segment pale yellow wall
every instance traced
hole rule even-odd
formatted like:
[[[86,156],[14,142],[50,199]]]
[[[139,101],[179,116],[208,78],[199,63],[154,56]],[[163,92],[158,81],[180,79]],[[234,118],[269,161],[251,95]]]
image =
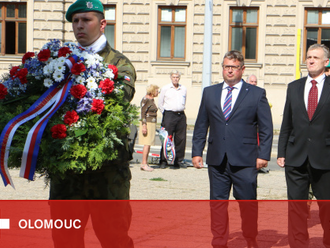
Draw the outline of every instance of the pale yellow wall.
[[[204,24],[204,8],[205,0],[100,0],[105,4],[116,4],[116,49],[123,52],[133,63],[137,71],[136,92],[133,103],[139,105],[141,100],[145,93],[146,86],[150,84],[157,84],[161,87],[170,82],[169,72],[174,69],[179,70],[182,74],[180,83],[186,86],[188,90],[186,113],[189,124],[193,124],[197,114],[201,97],[201,91],[203,60]],[[295,74],[297,43],[297,29],[303,29],[304,13],[304,7],[323,7],[330,6],[326,0],[213,0],[213,21],[212,72],[210,84],[222,83],[221,64],[224,53],[228,51],[229,15],[229,6],[259,6],[258,60],[254,63],[246,63],[246,69],[243,77],[244,81],[249,74],[255,74],[258,78],[258,86],[266,88],[268,100],[273,104],[272,110],[275,130],[280,128],[285,99],[287,84],[295,79]],[[57,1],[53,0],[26,0],[28,13],[27,28],[27,45],[28,51],[37,51],[50,39],[54,38],[69,41],[74,41],[74,37],[70,23],[64,21],[65,11],[74,0]],[[156,55],[157,47],[157,10],[160,5],[187,6],[186,47],[186,60],[182,62],[157,61]],[[15,65],[21,63],[21,56],[0,56],[0,73],[7,72],[10,64]],[[306,68],[302,62],[302,76],[307,74]]]

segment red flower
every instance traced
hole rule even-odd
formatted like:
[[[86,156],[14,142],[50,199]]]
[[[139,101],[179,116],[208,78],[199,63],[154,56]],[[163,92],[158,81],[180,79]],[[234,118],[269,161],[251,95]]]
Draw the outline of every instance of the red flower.
[[[118,75],[118,68],[114,65],[110,65],[109,63],[108,68],[113,71],[114,77],[114,79],[117,79]]]
[[[51,53],[49,49],[44,49],[40,51],[38,55],[38,60],[42,62],[46,62],[50,57]]]
[[[18,69],[19,71],[20,67],[18,66],[13,66],[11,70],[10,71],[10,75],[13,79],[16,74]]]
[[[27,79],[26,77],[28,73],[28,70],[25,68],[23,68],[18,71],[17,72],[15,76],[16,78],[17,76],[20,80],[22,84],[23,84],[27,83]]]
[[[87,92],[87,90],[85,86],[80,84],[76,85],[75,85],[71,87],[70,92],[72,96],[78,99],[80,99],[85,96],[85,95]]]
[[[71,126],[72,124],[77,122],[79,118],[79,116],[75,110],[71,110],[73,111],[67,111],[64,117],[64,123],[65,123]]]
[[[33,52],[28,52],[23,56],[22,61],[23,65],[24,64],[26,60],[30,58],[35,56],[35,53]]]
[[[102,112],[104,108],[104,104],[103,100],[99,99],[93,99],[92,107],[92,111],[95,112],[100,115]]]
[[[65,47],[63,47],[59,49],[58,53],[58,57],[66,57],[67,54],[71,54],[73,52],[69,49],[71,48]]]
[[[103,89],[102,90],[102,93],[106,94],[110,94],[114,89],[114,82],[111,80],[107,78],[105,80],[100,82],[99,88]]]
[[[67,130],[65,125],[63,124],[59,124],[55,125],[51,128],[52,136],[55,139],[62,139],[66,137],[67,136],[66,132]]]
[[[3,84],[0,84],[0,99],[4,99],[7,94],[8,94],[7,89]]]
[[[86,71],[86,69],[84,65],[85,64],[79,63],[77,63],[73,65],[71,69],[71,73],[75,75],[80,75],[80,73]]]

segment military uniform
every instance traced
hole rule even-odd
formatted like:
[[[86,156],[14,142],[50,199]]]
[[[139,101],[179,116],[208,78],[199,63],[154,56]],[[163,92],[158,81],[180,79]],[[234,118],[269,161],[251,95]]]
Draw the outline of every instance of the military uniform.
[[[133,240],[128,236],[128,231],[130,226],[132,213],[129,201],[86,201],[82,202],[68,201],[64,202],[50,201],[51,218],[55,219],[62,218],[75,218],[81,220],[81,228],[76,230],[74,229],[63,230],[59,229],[52,229],[52,235],[55,248],[79,248],[84,247],[84,233],[88,218],[91,217],[94,231],[102,246],[112,248],[134,248]],[[130,187],[131,173],[129,167],[129,162],[132,158],[132,154],[129,149],[127,136],[123,135],[121,138],[124,145],[120,146],[118,150],[118,159],[111,161],[106,161],[101,168],[96,170],[88,169],[80,174],[71,171],[67,171],[64,178],[59,175],[50,175],[50,200],[128,200]],[[115,65],[118,69],[118,73],[123,79],[125,95],[124,100],[131,101],[135,92],[134,84],[136,79],[136,73],[134,68],[130,61],[121,53],[111,48],[108,41],[105,47],[97,53],[103,58],[105,63]],[[71,5],[78,11],[84,11],[85,6],[91,6],[99,11],[102,7],[101,3],[97,0],[78,0],[75,4]],[[67,19],[71,22],[74,12],[70,6],[68,12]],[[76,202],[77,206],[73,206]]]
[[[118,51],[114,49],[107,43],[105,47],[99,52],[98,53],[100,56],[104,58],[104,62],[108,64],[111,64],[117,66],[118,70],[118,75],[124,77],[123,83],[124,82],[125,84],[125,99],[129,101],[131,101],[134,95],[135,91],[135,85],[134,85],[136,78],[136,73],[134,68],[128,58]]]
[[[128,236],[128,231],[130,226],[132,213],[129,201],[68,201],[64,202],[60,201],[50,201],[51,218],[55,219],[63,217],[66,218],[76,218],[81,220],[81,228],[76,230],[74,229],[63,230],[59,229],[52,229],[52,235],[55,248],[83,248],[85,227],[90,215],[95,233],[100,242],[102,247],[121,248],[134,248],[133,240]],[[128,144],[128,140],[125,134],[121,138],[124,145],[119,147],[118,158],[113,161],[106,161],[102,167],[96,170],[88,169],[80,174],[75,173],[72,171],[67,171],[64,178],[59,175],[50,175],[51,180],[50,185],[50,199],[55,200],[129,200],[129,194],[131,175],[129,167],[129,161],[132,157]],[[130,61],[121,53],[111,48],[107,41],[105,47],[97,53],[103,58],[105,63],[115,65],[118,69],[118,73],[123,79],[125,95],[124,100],[131,101],[135,92],[134,84],[136,79],[136,73],[134,68]],[[76,13],[89,12],[93,11],[103,13],[103,4],[98,0],[78,0],[67,10],[66,19],[72,23],[72,16]],[[105,42],[105,38],[101,43]],[[76,202],[77,206],[73,206]]]

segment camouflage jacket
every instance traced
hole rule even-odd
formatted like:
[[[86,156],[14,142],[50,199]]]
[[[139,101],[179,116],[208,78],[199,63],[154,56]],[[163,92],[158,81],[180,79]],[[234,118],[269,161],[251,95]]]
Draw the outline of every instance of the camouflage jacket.
[[[110,64],[115,65],[118,69],[118,74],[124,78],[123,82],[125,83],[125,99],[129,101],[131,101],[134,95],[135,91],[135,86],[136,74],[134,66],[132,64],[128,58],[118,51],[112,48],[108,42],[107,41],[107,45],[99,52],[98,53],[100,56],[104,58],[104,62]]]
[[[135,88],[136,72],[134,67],[128,58],[118,51],[112,48],[108,42],[107,42],[106,46],[102,50],[97,53],[104,58],[104,62],[110,64],[115,65],[118,69],[118,74],[124,78],[123,82],[125,83],[124,90],[125,88],[125,94],[124,98],[128,101],[132,100],[135,92]],[[123,140],[124,145],[119,151],[118,157],[115,161],[111,161],[111,164],[121,164],[122,162],[131,160],[133,158],[132,153],[133,153],[133,149],[130,144],[131,141],[128,140],[128,137],[124,136],[126,137],[122,137],[122,142]],[[105,167],[108,165],[104,165]]]

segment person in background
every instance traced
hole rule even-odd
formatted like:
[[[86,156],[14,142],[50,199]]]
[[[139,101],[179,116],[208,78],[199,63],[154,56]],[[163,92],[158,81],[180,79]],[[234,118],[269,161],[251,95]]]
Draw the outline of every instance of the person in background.
[[[153,99],[158,96],[159,88],[157,85],[151,85],[147,87],[147,94],[143,98],[141,102],[141,117],[139,137],[139,144],[144,145],[142,159],[141,170],[148,171],[150,172],[155,170],[148,165],[148,155],[150,151],[150,146],[155,144],[156,129],[157,117],[157,113],[158,109]]]
[[[255,85],[256,87],[257,83],[257,77],[253,74],[252,74],[248,76],[246,81],[248,84]]]
[[[257,86],[257,77],[253,74],[252,74],[247,77],[247,81],[246,81],[247,83],[252,85]],[[257,171],[260,173],[269,173],[269,169],[265,168],[261,168]],[[259,144],[259,132],[258,134],[258,146]],[[269,102],[270,108],[272,107],[270,103]]]
[[[330,75],[330,63],[326,66],[325,71],[325,75],[328,76]]]
[[[181,72],[175,70],[170,73],[170,76],[172,83],[166,85],[161,89],[158,102],[158,106],[163,115],[162,121],[161,125],[167,130],[168,134],[174,136],[174,141],[176,156],[174,163],[174,168],[188,168],[184,161],[185,154],[186,140],[186,131],[187,127],[186,120],[186,116],[184,112],[185,108],[187,94],[187,90],[185,86],[179,83],[181,76]],[[167,162],[163,153],[163,147],[162,147],[160,156],[160,168],[166,168]]]

